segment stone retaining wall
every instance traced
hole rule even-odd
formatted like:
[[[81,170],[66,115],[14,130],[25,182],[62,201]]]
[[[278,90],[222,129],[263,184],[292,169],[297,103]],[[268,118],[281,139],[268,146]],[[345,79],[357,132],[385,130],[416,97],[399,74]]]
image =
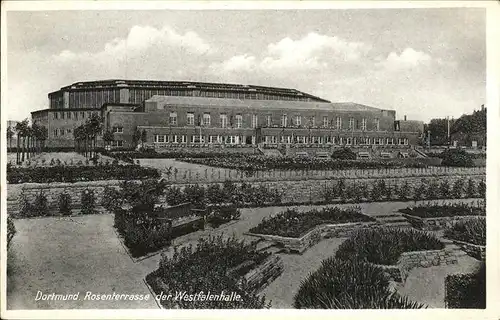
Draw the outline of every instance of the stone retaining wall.
[[[281,259],[278,255],[272,255],[258,266],[250,271],[244,275],[240,281],[240,285],[242,280],[245,280],[251,291],[257,293],[261,291],[269,284],[281,275],[284,269],[283,261]]]
[[[486,261],[486,246],[478,245],[470,243],[457,240],[453,240],[453,243],[457,245],[465,252],[470,256],[478,260]]]
[[[403,213],[402,215],[411,223],[414,228],[426,231],[436,231],[445,229],[452,226],[455,223],[461,220],[465,220],[473,218],[477,218],[480,216],[455,216],[447,217],[427,218],[423,218]]]
[[[95,191],[97,204],[100,204],[103,190],[107,186],[114,187],[118,187],[120,180],[111,180],[109,181],[99,181],[68,183],[50,183],[46,184],[34,183],[19,184],[13,185],[9,184],[7,193],[8,207],[9,212],[15,212],[19,210],[19,195],[23,192],[32,202],[38,193],[44,192],[47,197],[49,208],[58,208],[58,195],[66,190],[71,196],[73,205],[77,207],[80,202],[81,192],[87,188]],[[270,189],[279,191],[282,195],[282,203],[319,203],[325,201],[325,191],[336,186],[337,180],[300,180],[296,181],[250,182],[254,186],[263,185]],[[427,181],[432,181],[428,178],[410,177],[404,178],[388,178],[384,179],[387,186],[399,186],[405,183],[412,189],[420,185],[422,180]],[[345,179],[346,186],[354,183],[359,184],[365,183],[371,186],[377,178],[358,178],[354,179]],[[438,183],[446,179],[451,185],[455,180],[465,177],[460,175],[454,176],[445,175],[432,179]],[[485,175],[472,175],[465,178],[471,178],[477,182],[485,179]],[[182,188],[187,185],[177,185]],[[210,184],[201,184],[206,186]]]
[[[354,222],[356,223],[332,224],[325,224],[317,226],[299,238],[277,236],[277,235],[256,234],[252,233],[245,233],[248,235],[258,237],[265,240],[274,242],[284,247],[285,251],[290,252],[298,253],[302,254],[304,252],[310,247],[316,244],[324,238],[339,237],[348,237],[353,231],[365,228],[373,228],[379,226],[379,223],[375,222]]]

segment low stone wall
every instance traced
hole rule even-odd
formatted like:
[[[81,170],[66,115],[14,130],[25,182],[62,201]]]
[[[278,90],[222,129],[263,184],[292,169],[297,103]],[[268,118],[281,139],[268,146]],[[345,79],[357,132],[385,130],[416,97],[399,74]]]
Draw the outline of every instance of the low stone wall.
[[[440,250],[432,250],[418,251],[406,252],[401,255],[398,261],[399,270],[401,271],[401,277],[403,281],[406,279],[409,273],[412,269],[417,267],[426,268],[433,266],[457,264],[458,260],[457,257],[461,255],[459,250],[453,245],[447,244],[444,249]]]
[[[478,260],[485,261],[486,261],[486,246],[478,245],[470,243],[457,240],[453,240],[453,243],[457,245],[465,252],[470,256]]]
[[[250,271],[244,275],[240,281],[244,280],[249,287],[250,291],[257,293],[261,291],[269,284],[281,275],[284,269],[283,261],[281,259],[278,255],[272,255],[258,266]]]
[[[320,225],[309,231],[306,234],[299,238],[277,236],[277,235],[256,234],[252,233],[245,233],[248,235],[258,237],[265,240],[274,242],[284,247],[285,251],[290,252],[298,253],[302,254],[304,252],[310,247],[316,244],[324,238],[339,237],[349,237],[352,232],[364,228],[372,228],[376,227],[380,224],[376,222],[354,222],[356,223],[332,224],[326,224]]]
[[[465,220],[473,218],[477,218],[479,216],[455,216],[447,217],[427,218],[423,218],[403,213],[402,215],[411,223],[414,228],[426,231],[436,231],[445,229],[452,226],[455,223],[461,220]]]

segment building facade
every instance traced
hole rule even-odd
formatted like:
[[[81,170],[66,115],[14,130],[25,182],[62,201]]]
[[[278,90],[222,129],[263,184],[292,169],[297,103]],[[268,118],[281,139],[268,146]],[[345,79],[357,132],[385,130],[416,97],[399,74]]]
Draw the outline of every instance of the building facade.
[[[354,103],[333,103],[312,95],[292,89],[239,85],[190,82],[173,82],[111,80],[96,82],[84,82],[71,85],[49,94],[50,108],[32,113],[33,120],[43,123],[49,130],[48,147],[74,147],[73,130],[94,113],[100,114],[104,121],[104,129],[113,132],[112,148],[133,149],[137,144],[137,131],[146,136],[145,144],[156,149],[197,146],[237,146],[273,148],[290,146],[411,146],[419,143],[423,130],[423,123],[405,120],[397,121],[395,111],[376,108]]]

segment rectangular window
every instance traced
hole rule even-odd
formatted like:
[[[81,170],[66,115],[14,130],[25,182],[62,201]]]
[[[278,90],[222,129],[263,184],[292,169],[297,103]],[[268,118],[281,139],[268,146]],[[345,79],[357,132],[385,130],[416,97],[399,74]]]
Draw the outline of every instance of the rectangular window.
[[[59,114],[61,115],[61,119],[65,119],[65,114],[66,113],[62,112]]]
[[[367,126],[367,122],[366,118],[363,118],[362,121],[361,126],[361,130],[365,131]]]
[[[341,117],[336,117],[336,126],[337,130],[343,129],[342,128],[342,121]]]
[[[236,115],[236,128],[241,128],[242,126],[242,115],[238,115],[240,114]]]
[[[315,127],[315,117],[313,116],[312,115],[309,119],[309,124],[311,127]]]
[[[123,133],[123,127],[113,127],[113,133]]]
[[[85,117],[85,112],[81,111],[80,114],[81,119],[84,119]]]
[[[112,146],[115,147],[123,147],[123,141],[121,140],[115,140],[113,141],[112,142]]]
[[[204,113],[203,116],[203,124],[206,126],[210,126],[211,120],[210,114],[208,113]]]
[[[228,123],[228,119],[226,114],[221,114],[220,116],[220,120],[221,128],[226,128]]]
[[[404,138],[404,145],[408,145],[409,143],[409,142],[408,138]]]
[[[158,143],[163,143],[167,142],[166,140],[166,136],[164,135],[155,135],[155,142]]]
[[[354,118],[350,117],[352,118],[349,118],[349,127],[347,127],[351,130],[355,129],[354,128]]]
[[[384,144],[384,138],[380,138],[378,139],[379,143],[377,144],[382,145]]]
[[[325,116],[323,118],[323,127],[328,127],[328,118],[329,117]]]
[[[78,120],[78,112],[73,112],[73,118],[76,120]]]
[[[387,138],[386,141],[387,146],[388,145],[392,145],[393,143],[393,138]]]
[[[187,113],[187,125],[194,125],[194,113]]]
[[[66,134],[68,134],[68,135],[72,133],[72,129],[68,129],[70,128],[66,129]]]
[[[297,115],[296,117],[295,115],[295,124],[296,126],[300,126],[301,124],[301,116]]]
[[[66,115],[66,117],[69,121],[71,118],[71,112],[67,112]]]
[[[172,143],[178,143],[178,135],[173,135],[172,138]]]
[[[271,115],[267,115],[266,117],[266,121],[267,127],[272,127],[272,117]]]
[[[177,125],[177,113],[173,112],[171,112],[169,116],[169,124],[172,125]]]
[[[59,120],[59,116],[58,112],[54,112],[53,114],[53,118],[57,120],[58,118]]]
[[[257,128],[258,126],[258,115],[254,114],[252,116],[252,128]]]
[[[380,129],[380,122],[378,118],[375,118],[373,122],[374,124],[374,129],[375,131],[379,131]]]
[[[186,143],[187,142],[187,138],[186,135],[181,135],[181,143]]]
[[[281,127],[287,127],[287,116],[285,113],[283,116],[282,114],[281,121]]]
[[[56,138],[58,135],[58,129],[54,129],[53,134]]]

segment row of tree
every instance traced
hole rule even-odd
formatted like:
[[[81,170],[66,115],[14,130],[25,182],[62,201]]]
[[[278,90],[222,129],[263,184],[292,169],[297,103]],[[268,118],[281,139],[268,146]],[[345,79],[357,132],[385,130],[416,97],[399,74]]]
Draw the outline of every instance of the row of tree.
[[[75,142],[75,148],[76,152],[83,154],[86,158],[96,158],[97,141],[97,137],[102,133],[103,128],[102,121],[101,117],[95,114],[92,114],[85,123],[74,129],[73,134]],[[113,139],[113,135],[106,134],[106,139]]]
[[[18,122],[14,128],[8,127],[7,130],[7,139],[9,143],[9,148],[12,149],[12,141],[15,135],[17,136],[16,157],[16,163],[19,164],[22,162],[43,151],[48,135],[48,131],[46,127],[35,122],[31,125],[29,124],[29,120],[25,118],[25,120]]]

